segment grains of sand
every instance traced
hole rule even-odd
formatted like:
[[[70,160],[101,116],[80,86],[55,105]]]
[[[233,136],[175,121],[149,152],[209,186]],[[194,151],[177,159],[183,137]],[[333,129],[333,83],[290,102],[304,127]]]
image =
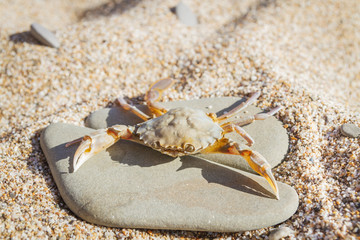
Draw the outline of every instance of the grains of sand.
[[[74,238],[196,238],[267,238],[272,227],[240,233],[218,233],[160,230],[107,228],[88,223],[77,218],[65,205],[59,194],[39,144],[40,130],[54,122],[64,122],[83,125],[83,120],[90,112],[107,106],[120,94],[141,102],[150,83],[163,77],[173,77],[178,82],[163,100],[172,100],[224,96],[242,96],[258,90],[262,93],[257,105],[263,108],[275,105],[285,106],[277,115],[290,135],[290,149],[285,161],[274,169],[275,178],[294,187],[299,195],[300,205],[295,215],[277,227],[288,227],[294,230],[294,238],[324,239],[355,238],[360,235],[360,181],[360,155],[359,138],[350,138],[340,135],[339,126],[350,121],[360,126],[360,65],[360,5],[357,0],[309,1],[271,1],[261,0],[231,1],[184,1],[198,17],[199,24],[192,28],[180,23],[170,9],[179,3],[175,0],[131,1],[69,1],[39,1],[7,0],[0,2],[0,19],[2,23],[0,30],[0,134],[0,238],[42,238],[54,236],[61,239]],[[62,46],[58,50],[42,46],[27,33],[31,22],[37,22],[54,31]]]

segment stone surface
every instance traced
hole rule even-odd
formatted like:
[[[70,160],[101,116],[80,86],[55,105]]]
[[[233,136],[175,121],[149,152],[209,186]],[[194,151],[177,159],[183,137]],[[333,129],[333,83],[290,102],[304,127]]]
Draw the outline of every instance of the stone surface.
[[[283,238],[287,237],[293,234],[294,232],[291,228],[287,227],[282,227],[275,229],[271,231],[269,236],[269,240],[279,240]]]
[[[243,127],[255,140],[255,144],[250,148],[260,153],[265,157],[272,167],[278,165],[284,158],[287,153],[289,144],[288,137],[286,130],[282,125],[274,116],[263,121],[257,121]],[[126,111],[119,107],[114,108],[108,108],[99,110],[91,114],[86,121],[86,126],[96,129],[109,127],[116,124],[133,125],[143,121],[131,112]],[[197,108],[207,112],[214,112],[218,114],[231,109],[243,99],[232,97],[224,97],[222,98],[213,98],[184,101],[164,102],[163,105],[168,108],[184,106],[189,106],[193,108]],[[250,172],[255,173],[249,166],[246,161],[239,156],[220,154],[200,154],[196,156]],[[230,133],[227,136],[236,141],[244,148],[249,148],[246,144],[245,140],[236,133]],[[246,110],[246,114],[240,112],[239,117],[262,112],[262,110],[253,106],[249,106]],[[138,108],[149,114],[146,105],[139,105]],[[240,120],[234,117],[229,120]],[[135,145],[137,143],[131,143]]]
[[[360,136],[360,128],[354,124],[350,123],[345,123],[347,124],[343,124],[340,129],[342,134],[345,136],[355,138]]]
[[[57,39],[54,34],[47,29],[41,25],[37,23],[32,23],[31,26],[30,31],[33,37],[35,38],[43,44],[47,46],[58,48],[60,45],[59,41]]]
[[[190,8],[185,4],[183,2],[179,2],[178,5],[175,6],[174,10],[176,15],[180,21],[184,24],[188,26],[196,26],[198,23],[197,18]]]
[[[130,143],[121,140],[113,146],[90,159],[74,174],[71,169],[73,157],[77,146],[64,147],[66,143],[95,130],[62,123],[56,123],[47,127],[41,134],[41,145],[60,193],[68,207],[79,217],[89,222],[105,226],[131,228],[171,229],[233,232],[260,228],[277,224],[289,218],[296,210],[298,206],[298,197],[294,189],[285,184],[278,182],[280,200],[276,200],[269,185],[264,178],[253,174],[194,157],[173,158],[138,144],[129,148]]]

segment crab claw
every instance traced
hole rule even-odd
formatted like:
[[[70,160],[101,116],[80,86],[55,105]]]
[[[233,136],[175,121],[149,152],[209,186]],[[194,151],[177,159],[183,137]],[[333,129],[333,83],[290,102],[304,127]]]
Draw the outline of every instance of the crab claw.
[[[106,149],[122,138],[126,139],[127,138],[131,138],[132,134],[128,127],[121,125],[116,125],[110,128],[98,130],[90,134],[85,136],[81,139],[76,140],[67,144],[66,147],[73,144],[81,141],[80,145],[77,149],[74,156],[73,163],[73,172],[76,172],[80,167],[83,164],[89,159],[96,154]]]
[[[145,95],[145,99],[150,110],[157,117],[162,115],[168,111],[166,109],[159,101],[161,98],[163,91],[172,86],[174,82],[172,78],[165,78],[167,79],[162,79],[156,82],[151,86],[149,90]]]
[[[276,181],[272,173],[270,164],[268,163],[264,157],[257,152],[248,150],[243,150],[239,151],[240,155],[245,158],[245,159],[253,170],[254,170],[266,179],[272,188],[274,192],[277,199],[279,200],[279,193]]]
[[[267,180],[274,192],[277,199],[279,200],[279,193],[276,181],[275,180],[271,171],[271,166],[262,155],[257,152],[245,149],[246,150],[242,150],[237,142],[233,142],[226,138],[222,138],[214,144],[203,150],[200,152],[205,154],[212,153],[223,153],[228,154],[239,155],[243,157],[248,163],[252,169],[253,169]]]

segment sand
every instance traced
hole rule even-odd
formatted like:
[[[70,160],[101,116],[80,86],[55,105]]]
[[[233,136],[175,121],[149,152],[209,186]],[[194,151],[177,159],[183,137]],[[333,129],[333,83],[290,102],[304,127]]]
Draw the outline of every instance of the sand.
[[[267,238],[272,229],[285,226],[295,230],[291,238],[331,239],[359,237],[360,233],[360,185],[359,180],[360,140],[342,136],[339,129],[341,124],[349,122],[360,125],[360,5],[357,0],[339,1],[233,1],[184,1],[198,17],[200,24],[196,27],[185,27],[169,9],[177,4],[176,0],[160,1],[91,1],[45,1],[7,0],[0,3],[0,105],[0,238],[42,238],[55,236],[61,238],[165,238]],[[283,122],[290,136],[290,149],[285,161],[273,170],[275,178],[294,187],[299,195],[300,205],[294,216],[280,225],[254,231],[227,234],[219,233],[132,229],[119,229],[97,226],[78,219],[64,204],[54,182],[39,143],[40,131],[51,123],[64,122],[83,126],[85,117],[91,112],[111,105],[118,95],[125,95],[139,103],[143,101],[144,93],[153,81],[170,76],[178,81],[166,95],[163,101],[221,96],[245,96],[258,89],[262,94],[256,105],[264,109],[279,104],[285,107],[275,116]],[[27,33],[32,22],[37,22],[54,31],[61,44],[59,49],[43,47]]]

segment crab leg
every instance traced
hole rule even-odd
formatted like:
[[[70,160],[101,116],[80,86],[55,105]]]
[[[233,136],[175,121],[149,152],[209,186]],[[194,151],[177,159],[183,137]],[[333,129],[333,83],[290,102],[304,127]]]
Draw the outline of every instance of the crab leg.
[[[247,145],[251,147],[254,143],[254,141],[252,138],[241,126],[251,123],[256,120],[264,120],[269,117],[273,115],[281,109],[281,107],[279,106],[275,108],[266,113],[262,113],[256,114],[255,115],[242,118],[240,121],[234,122],[228,122],[221,125],[221,126],[224,130],[224,134],[235,131],[247,141]]]
[[[264,113],[259,113],[252,116],[249,116],[242,118],[238,121],[230,123],[225,123],[221,125],[224,128],[228,125],[234,124],[239,126],[243,126],[247,124],[249,124],[255,121],[256,120],[264,120],[268,118],[276,113],[283,107],[280,106],[278,106],[272,109],[268,112]]]
[[[259,153],[255,151],[247,150],[240,150],[239,146],[237,143],[233,143],[235,144],[228,149],[231,154],[240,155],[247,161],[251,168],[266,179],[272,188],[275,194],[277,199],[279,200],[279,194],[277,184],[271,170],[271,166],[270,165],[263,156]]]
[[[158,102],[161,98],[162,94],[162,92],[173,85],[174,81],[170,78],[166,78],[158,81],[153,84],[148,91],[145,96],[145,99],[149,108],[153,114],[157,117],[162,115],[168,111]]]
[[[224,130],[225,135],[227,133],[229,133],[235,131],[242,137],[247,141],[247,145],[250,146],[252,146],[254,143],[254,141],[252,137],[241,127],[235,124],[231,123],[228,124],[222,127]]]
[[[217,120],[220,121],[224,120],[231,117],[235,115],[250,105],[255,102],[260,95],[260,92],[255,92],[244,102],[243,102],[236,107],[230,111],[218,117]]]
[[[145,121],[146,121],[152,118],[151,117],[144,113],[136,107],[131,104],[128,103],[122,96],[118,97],[116,101],[120,106],[126,110],[129,110],[139,117]]]
[[[219,139],[215,144],[201,151],[201,153],[223,153],[228,154],[239,155],[243,157],[247,161],[251,168],[266,179],[270,185],[274,192],[277,199],[279,199],[279,194],[277,184],[271,170],[271,166],[261,154],[257,152],[246,149],[242,151],[237,143],[233,142],[226,138]]]
[[[80,167],[84,163],[93,156],[101,151],[106,149],[112,145],[120,139],[130,139],[132,136],[132,131],[127,126],[123,125],[113,125],[115,126],[105,129],[100,129],[88,135],[86,135],[81,139],[77,139],[65,145],[67,147],[78,142],[81,142],[75,153],[73,161],[73,172],[76,172]]]

